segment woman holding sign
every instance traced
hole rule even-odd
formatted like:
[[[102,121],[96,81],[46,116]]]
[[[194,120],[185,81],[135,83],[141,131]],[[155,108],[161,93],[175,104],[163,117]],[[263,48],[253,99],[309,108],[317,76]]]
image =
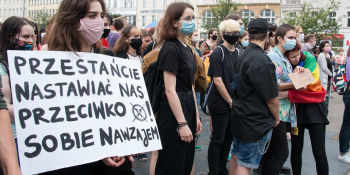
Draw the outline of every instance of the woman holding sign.
[[[160,35],[165,41],[159,53],[158,60],[159,70],[163,77],[165,89],[162,93],[160,105],[157,118],[157,122],[161,138],[163,149],[159,151],[159,154],[156,166],[155,175],[190,175],[194,159],[195,143],[193,137],[201,131],[201,124],[198,113],[193,85],[194,76],[196,71],[196,65],[193,53],[190,46],[186,44],[186,37],[192,34],[195,28],[194,9],[190,4],[182,2],[176,2],[169,5],[165,13],[163,20],[160,25]]]
[[[100,53],[101,49],[96,44],[102,36],[104,28],[103,23],[103,17],[106,12],[105,5],[103,0],[63,0],[59,8],[49,32],[48,33],[48,50],[53,51],[64,51]],[[127,158],[123,157],[116,157],[106,158],[100,161],[78,166],[67,168],[46,173],[44,174],[119,174],[134,174],[131,170],[131,163],[133,160],[131,156]]]
[[[315,79],[315,82],[307,86],[305,90],[289,90],[288,94],[290,101],[296,102],[296,110],[298,127],[296,132],[292,132],[291,141],[291,162],[293,173],[293,175],[301,175],[302,157],[302,153],[304,142],[304,135],[305,129],[309,130],[310,139],[313,153],[316,164],[317,174],[322,175],[328,175],[328,164],[325,146],[325,136],[326,126],[329,122],[326,115],[326,107],[323,101],[326,91],[322,87],[319,74],[320,72],[316,59],[312,54],[306,51],[301,51],[301,47],[297,43],[293,50],[288,51],[284,54],[289,60],[293,68],[299,65],[311,71]]]

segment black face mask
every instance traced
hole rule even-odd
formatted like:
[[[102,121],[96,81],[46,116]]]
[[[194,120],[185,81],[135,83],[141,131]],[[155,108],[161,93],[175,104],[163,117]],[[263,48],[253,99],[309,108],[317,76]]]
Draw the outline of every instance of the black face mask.
[[[142,39],[140,38],[133,38],[135,39],[130,39],[130,45],[133,49],[137,50],[141,47],[142,43]]]
[[[104,29],[103,33],[102,38],[107,38],[110,32],[110,29]]]
[[[213,35],[212,38],[214,41],[217,40],[217,35]]]
[[[223,36],[224,40],[228,42],[229,44],[233,45],[238,41],[239,37],[239,35],[234,35],[236,34],[231,35],[227,34],[223,34]]]

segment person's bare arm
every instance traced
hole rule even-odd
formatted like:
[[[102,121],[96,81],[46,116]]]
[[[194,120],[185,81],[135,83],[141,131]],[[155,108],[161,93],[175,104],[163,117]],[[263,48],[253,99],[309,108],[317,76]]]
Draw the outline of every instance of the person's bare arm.
[[[267,101],[267,105],[269,109],[275,120],[275,127],[278,126],[279,122],[280,124],[279,109],[280,105],[279,104],[278,97],[271,99]]]
[[[184,115],[179,98],[176,91],[176,75],[170,72],[166,71],[164,71],[163,75],[164,77],[165,93],[169,103],[171,109],[178,123],[185,123],[187,122]],[[182,141],[187,142],[191,142],[193,139],[193,135],[190,129],[189,129],[188,125],[184,125],[186,126],[179,127],[178,129],[179,137],[180,135]]]
[[[18,162],[17,157],[17,152],[13,134],[11,128],[10,123],[10,119],[8,111],[6,109],[2,109],[1,111],[0,109],[0,162],[1,168],[4,174],[7,175],[20,175],[21,173]]]
[[[9,76],[7,75],[3,75],[1,76],[2,86],[2,91],[4,95],[4,99],[6,102],[9,114],[10,114],[11,123],[14,123],[15,122],[14,115],[13,104],[11,104],[11,90],[9,82]]]
[[[196,126],[196,134],[199,134],[201,132],[202,128],[202,123],[201,123],[199,114],[197,104],[198,103],[196,97],[196,93],[193,86],[192,85],[192,90],[194,98],[196,111],[196,117],[197,121]]]
[[[221,77],[214,77],[213,79],[215,87],[216,87],[220,94],[227,103],[229,104],[230,108],[232,108],[232,99],[229,94],[223,82]]]

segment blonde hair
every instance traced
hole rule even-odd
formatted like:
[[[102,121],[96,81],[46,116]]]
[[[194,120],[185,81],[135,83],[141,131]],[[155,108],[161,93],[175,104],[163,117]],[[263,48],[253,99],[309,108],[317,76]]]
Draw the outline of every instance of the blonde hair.
[[[240,25],[237,21],[230,19],[226,20],[225,20],[220,23],[219,26],[218,26],[221,33],[226,32],[239,32],[240,30]]]
[[[297,32],[301,29],[303,28],[300,26],[294,26],[296,32]]]

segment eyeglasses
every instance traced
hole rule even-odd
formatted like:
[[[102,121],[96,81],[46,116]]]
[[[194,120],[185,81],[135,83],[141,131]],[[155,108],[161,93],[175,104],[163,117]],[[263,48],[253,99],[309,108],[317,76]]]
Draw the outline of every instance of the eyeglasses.
[[[191,22],[195,20],[195,16],[187,16],[179,20],[184,20],[188,22]]]

